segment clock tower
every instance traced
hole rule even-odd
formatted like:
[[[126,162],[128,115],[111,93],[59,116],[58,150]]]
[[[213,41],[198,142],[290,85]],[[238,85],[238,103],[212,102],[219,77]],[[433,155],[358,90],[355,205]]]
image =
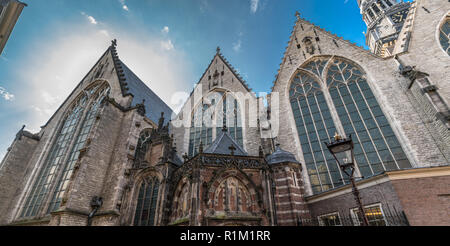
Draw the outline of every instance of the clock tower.
[[[409,11],[411,4],[408,2],[400,2],[397,0],[357,0],[360,8],[363,19],[367,26],[366,39],[366,43],[370,48],[372,52],[383,57],[387,57],[392,55],[397,40]]]

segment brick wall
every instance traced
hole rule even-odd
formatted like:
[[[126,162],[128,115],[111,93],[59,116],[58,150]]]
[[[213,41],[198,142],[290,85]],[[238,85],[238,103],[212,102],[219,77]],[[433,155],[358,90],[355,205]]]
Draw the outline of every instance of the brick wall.
[[[410,224],[414,226],[450,226],[450,176],[442,176],[440,177],[433,177],[412,179],[400,180],[393,180],[392,185],[400,200]]]

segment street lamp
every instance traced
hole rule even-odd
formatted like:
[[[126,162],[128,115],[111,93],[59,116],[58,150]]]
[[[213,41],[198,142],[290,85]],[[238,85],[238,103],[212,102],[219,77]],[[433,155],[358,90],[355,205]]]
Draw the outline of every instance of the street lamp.
[[[354,149],[354,145],[350,134],[348,139],[342,138],[337,132],[334,137],[334,141],[330,143],[325,143],[327,147],[337,162],[342,171],[348,176],[352,185],[352,192],[354,196],[356,202],[357,202],[364,226],[369,226],[368,220],[363,207],[359,191],[357,189],[354,177],[355,169],[354,155],[353,151]],[[350,173],[346,170],[350,169]]]

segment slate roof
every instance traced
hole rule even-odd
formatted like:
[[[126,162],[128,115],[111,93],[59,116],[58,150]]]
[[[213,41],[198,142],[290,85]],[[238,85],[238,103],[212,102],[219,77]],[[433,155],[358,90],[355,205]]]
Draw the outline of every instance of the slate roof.
[[[203,153],[212,154],[214,154],[231,155],[231,151],[229,148],[232,146],[234,146],[236,150],[234,151],[234,155],[239,156],[248,156],[248,154],[231,136],[228,132],[223,130],[221,133],[215,140]]]
[[[277,145],[275,152],[268,156],[267,157],[266,159],[268,164],[270,165],[282,163],[295,163],[299,164],[294,155],[295,154],[293,154],[282,149],[281,149],[280,145]]]
[[[116,40],[113,40],[112,44],[110,48],[119,80],[123,96],[132,95],[133,97],[131,108],[140,104],[145,104],[145,115],[152,121],[157,124],[161,116],[161,112],[164,112],[164,126],[171,120],[173,112],[171,108],[157,95],[153,91],[133,72],[119,59],[116,48]]]
[[[168,123],[172,116],[173,110],[157,95],[128,68],[124,63],[119,60],[122,64],[123,72],[125,76],[125,81],[127,84],[128,89],[127,92],[133,95],[132,108],[138,104],[142,104],[143,100],[145,100],[144,104],[145,106],[146,113],[145,115],[151,120],[157,124],[161,116],[161,112],[164,112],[164,116],[165,120],[164,125]]]

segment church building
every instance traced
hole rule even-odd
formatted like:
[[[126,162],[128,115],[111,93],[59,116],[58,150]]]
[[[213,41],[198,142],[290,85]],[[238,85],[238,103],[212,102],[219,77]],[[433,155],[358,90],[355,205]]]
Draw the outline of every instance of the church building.
[[[366,40],[369,51],[302,18],[298,12],[286,50],[271,91],[266,98],[258,97],[233,67],[219,47],[178,115],[163,101],[119,59],[116,39],[38,133],[32,133],[21,128],[0,165],[0,225],[33,226],[240,226],[362,225],[364,216],[370,225],[387,226],[450,225],[450,83],[450,2],[443,0],[417,0],[413,2],[390,0],[357,0],[364,21],[367,25]],[[352,148],[351,162],[357,193],[338,158],[329,149],[330,144],[351,138]],[[363,205],[360,210],[355,199],[356,193]]]

